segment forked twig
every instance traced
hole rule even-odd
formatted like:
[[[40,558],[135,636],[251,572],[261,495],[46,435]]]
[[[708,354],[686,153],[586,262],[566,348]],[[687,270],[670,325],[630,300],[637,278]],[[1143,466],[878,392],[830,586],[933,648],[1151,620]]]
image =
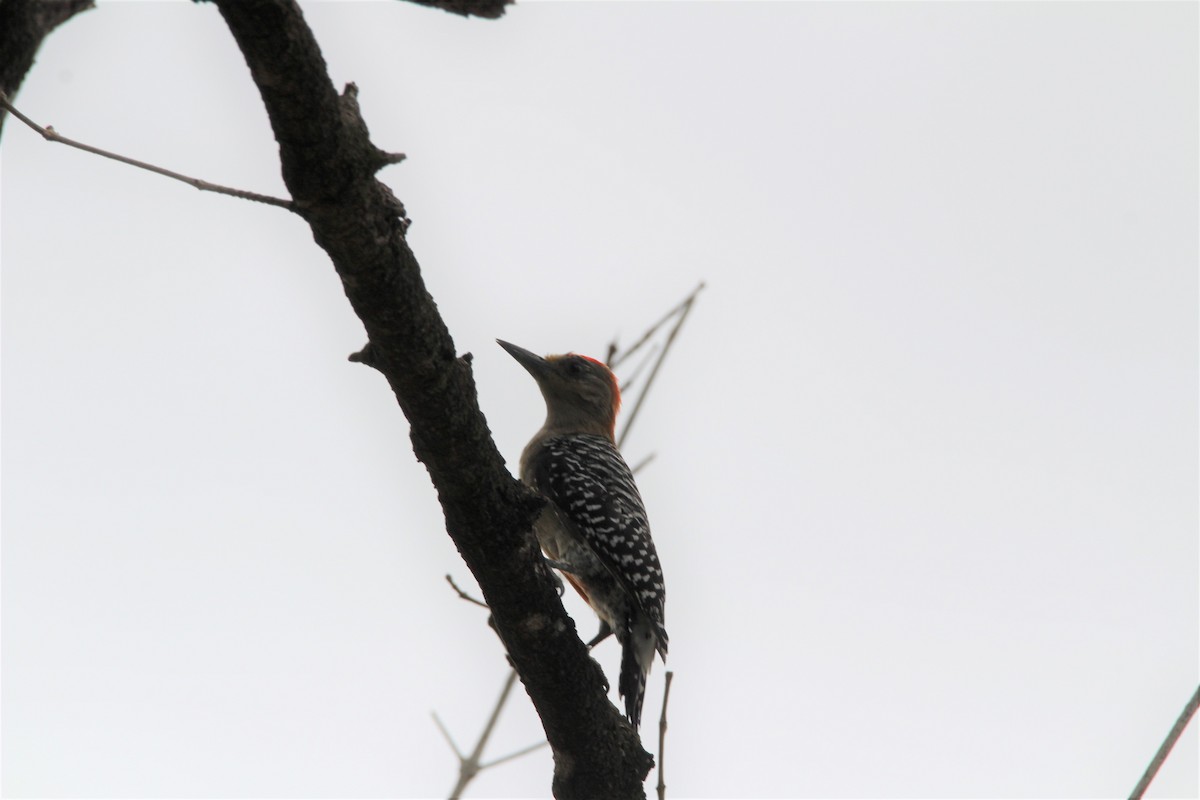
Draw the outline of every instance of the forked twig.
[[[294,205],[292,201],[211,183],[202,179],[192,177],[125,156],[108,151],[68,138],[57,133],[52,126],[40,126],[13,106],[4,92],[0,92],[0,105],[15,117],[49,141],[63,144],[90,153],[114,160],[188,184],[200,190],[223,194],[279,207],[289,210],[294,210]]]
[[[665,772],[665,737],[668,726],[667,721],[667,708],[673,675],[673,671],[665,671],[665,685],[659,725],[658,762],[658,775],[657,792],[658,800],[665,800],[666,795]]]
[[[630,349],[614,360],[618,363],[644,344],[654,332],[674,316],[678,317],[656,359],[644,386],[640,392],[616,442],[618,449],[622,447],[653,383],[696,299],[697,295],[706,285],[702,282],[696,288],[679,306],[657,323]]]
[[[1200,685],[1184,708],[1164,741],[1131,794],[1129,800],[1140,800],[1143,796],[1164,762],[1200,705]]]
[[[701,282],[692,293],[667,313],[657,322],[648,329],[634,344],[621,353],[615,340],[609,345],[606,363],[613,369],[639,349],[667,322],[692,304],[701,290],[705,288],[705,284]]]
[[[637,384],[642,372],[652,361],[659,351],[659,347],[655,344],[649,351],[639,364],[636,366],[620,387],[620,391],[624,394],[632,390]]]
[[[484,750],[503,707],[507,700],[517,676],[516,670],[511,670],[508,678],[474,749],[470,755],[465,755],[459,750],[450,733],[436,713],[431,712],[435,723],[459,760],[459,775],[455,786],[450,795],[451,800],[460,797],[470,782],[481,771],[519,757],[547,745],[546,741],[539,742],[486,763],[481,761]],[[445,574],[445,579],[460,599],[489,610],[488,605],[466,593],[454,580],[450,574]]]
[[[456,800],[461,797],[463,792],[472,779],[482,770],[513,759],[547,745],[545,741],[530,746],[487,763],[481,761],[483,752],[492,733],[501,711],[516,681],[517,675],[516,670],[511,670],[496,704],[471,754],[465,757],[454,743],[453,739],[435,712],[431,715],[459,760],[459,777],[449,796],[451,800]]]

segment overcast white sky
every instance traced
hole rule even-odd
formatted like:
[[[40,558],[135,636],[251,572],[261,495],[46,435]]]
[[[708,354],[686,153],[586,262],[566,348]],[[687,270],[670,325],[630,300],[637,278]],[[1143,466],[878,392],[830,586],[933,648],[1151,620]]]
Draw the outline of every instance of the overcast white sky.
[[[1200,677],[1198,505],[1198,13],[1196,3],[694,3],[524,3],[499,22],[470,21],[404,3],[305,4],[336,84],[354,80],[376,144],[410,159],[382,173],[414,218],[410,241],[460,350],[473,352],[483,410],[510,465],[541,421],[541,400],[530,378],[492,341],[499,336],[537,351],[600,353],[616,333],[627,343],[702,280],[709,283],[626,448],[630,461],[658,454],[640,478],[667,577],[673,670],[668,780],[671,797],[1110,797],[1128,794]],[[435,708],[465,747],[472,743],[507,672],[483,612],[456,599],[441,576],[470,585],[394,400],[380,376],[345,359],[365,342],[332,268],[299,219],[46,143],[10,118],[0,150],[3,370],[3,793],[15,797],[439,797],[454,783],[456,764],[428,715]],[[282,195],[274,141],[245,65],[211,4],[103,2],[50,37],[17,100],[26,113],[67,135],[214,181]],[[547,750],[479,776],[473,796],[546,796],[551,766]],[[1199,744],[1194,723],[1152,788],[1152,797],[1197,797]],[[541,727],[521,692],[500,721],[494,756],[539,740]],[[659,713],[661,665],[647,697],[648,717]],[[589,635],[595,620],[574,600],[569,608]],[[617,648],[598,651],[611,674]]]

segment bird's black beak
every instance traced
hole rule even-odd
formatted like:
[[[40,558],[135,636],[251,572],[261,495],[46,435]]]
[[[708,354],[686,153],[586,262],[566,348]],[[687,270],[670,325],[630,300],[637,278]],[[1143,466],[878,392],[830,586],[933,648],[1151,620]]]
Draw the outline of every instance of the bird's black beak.
[[[546,359],[530,351],[505,341],[497,339],[497,343],[502,347],[528,371],[535,379],[539,380],[548,372],[550,365]]]

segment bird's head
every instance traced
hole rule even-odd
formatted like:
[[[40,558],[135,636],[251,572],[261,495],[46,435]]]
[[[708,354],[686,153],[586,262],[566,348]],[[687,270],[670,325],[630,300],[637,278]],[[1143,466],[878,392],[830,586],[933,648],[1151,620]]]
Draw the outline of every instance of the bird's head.
[[[547,406],[547,429],[568,432],[598,433],[613,438],[616,417],[620,404],[620,392],[616,377],[608,367],[596,359],[571,353],[544,357],[502,340],[496,341],[531,374],[539,386]]]

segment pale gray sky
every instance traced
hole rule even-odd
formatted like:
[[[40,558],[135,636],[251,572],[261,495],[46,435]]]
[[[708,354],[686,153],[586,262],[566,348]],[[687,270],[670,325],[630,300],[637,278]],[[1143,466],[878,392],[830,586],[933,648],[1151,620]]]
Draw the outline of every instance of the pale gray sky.
[[[630,460],[657,453],[640,480],[666,573],[673,684],[668,781],[672,797],[1111,797],[1128,793],[1199,679],[1197,5],[1190,3],[525,3],[498,22],[469,21],[404,3],[305,4],[335,82],[355,81],[376,144],[410,159],[382,173],[414,218],[410,241],[460,350],[473,352],[483,409],[510,465],[542,419],[541,401],[530,378],[493,342],[497,335],[537,351],[601,353],[614,333],[628,342],[703,279],[706,289],[626,448]],[[43,141],[10,118],[0,147],[3,257],[3,792],[13,796],[444,796],[456,765],[428,716],[435,708],[466,747],[506,677],[503,654],[482,613],[453,596],[441,576],[470,585],[394,401],[379,375],[344,360],[365,341],[332,268],[301,221],[279,210],[220,197]],[[269,124],[241,57],[211,4],[103,2],[50,37],[18,99],[21,109],[64,134],[207,179],[282,194]],[[546,796],[551,765],[546,750],[481,775],[473,796]],[[1199,744],[1194,724],[1158,778],[1152,797],[1197,796]],[[495,756],[538,740],[541,727],[522,693],[501,718]],[[646,716],[659,713],[662,665],[652,678]],[[595,621],[573,600],[568,608],[590,634]],[[598,656],[611,674],[617,648],[605,644]]]

